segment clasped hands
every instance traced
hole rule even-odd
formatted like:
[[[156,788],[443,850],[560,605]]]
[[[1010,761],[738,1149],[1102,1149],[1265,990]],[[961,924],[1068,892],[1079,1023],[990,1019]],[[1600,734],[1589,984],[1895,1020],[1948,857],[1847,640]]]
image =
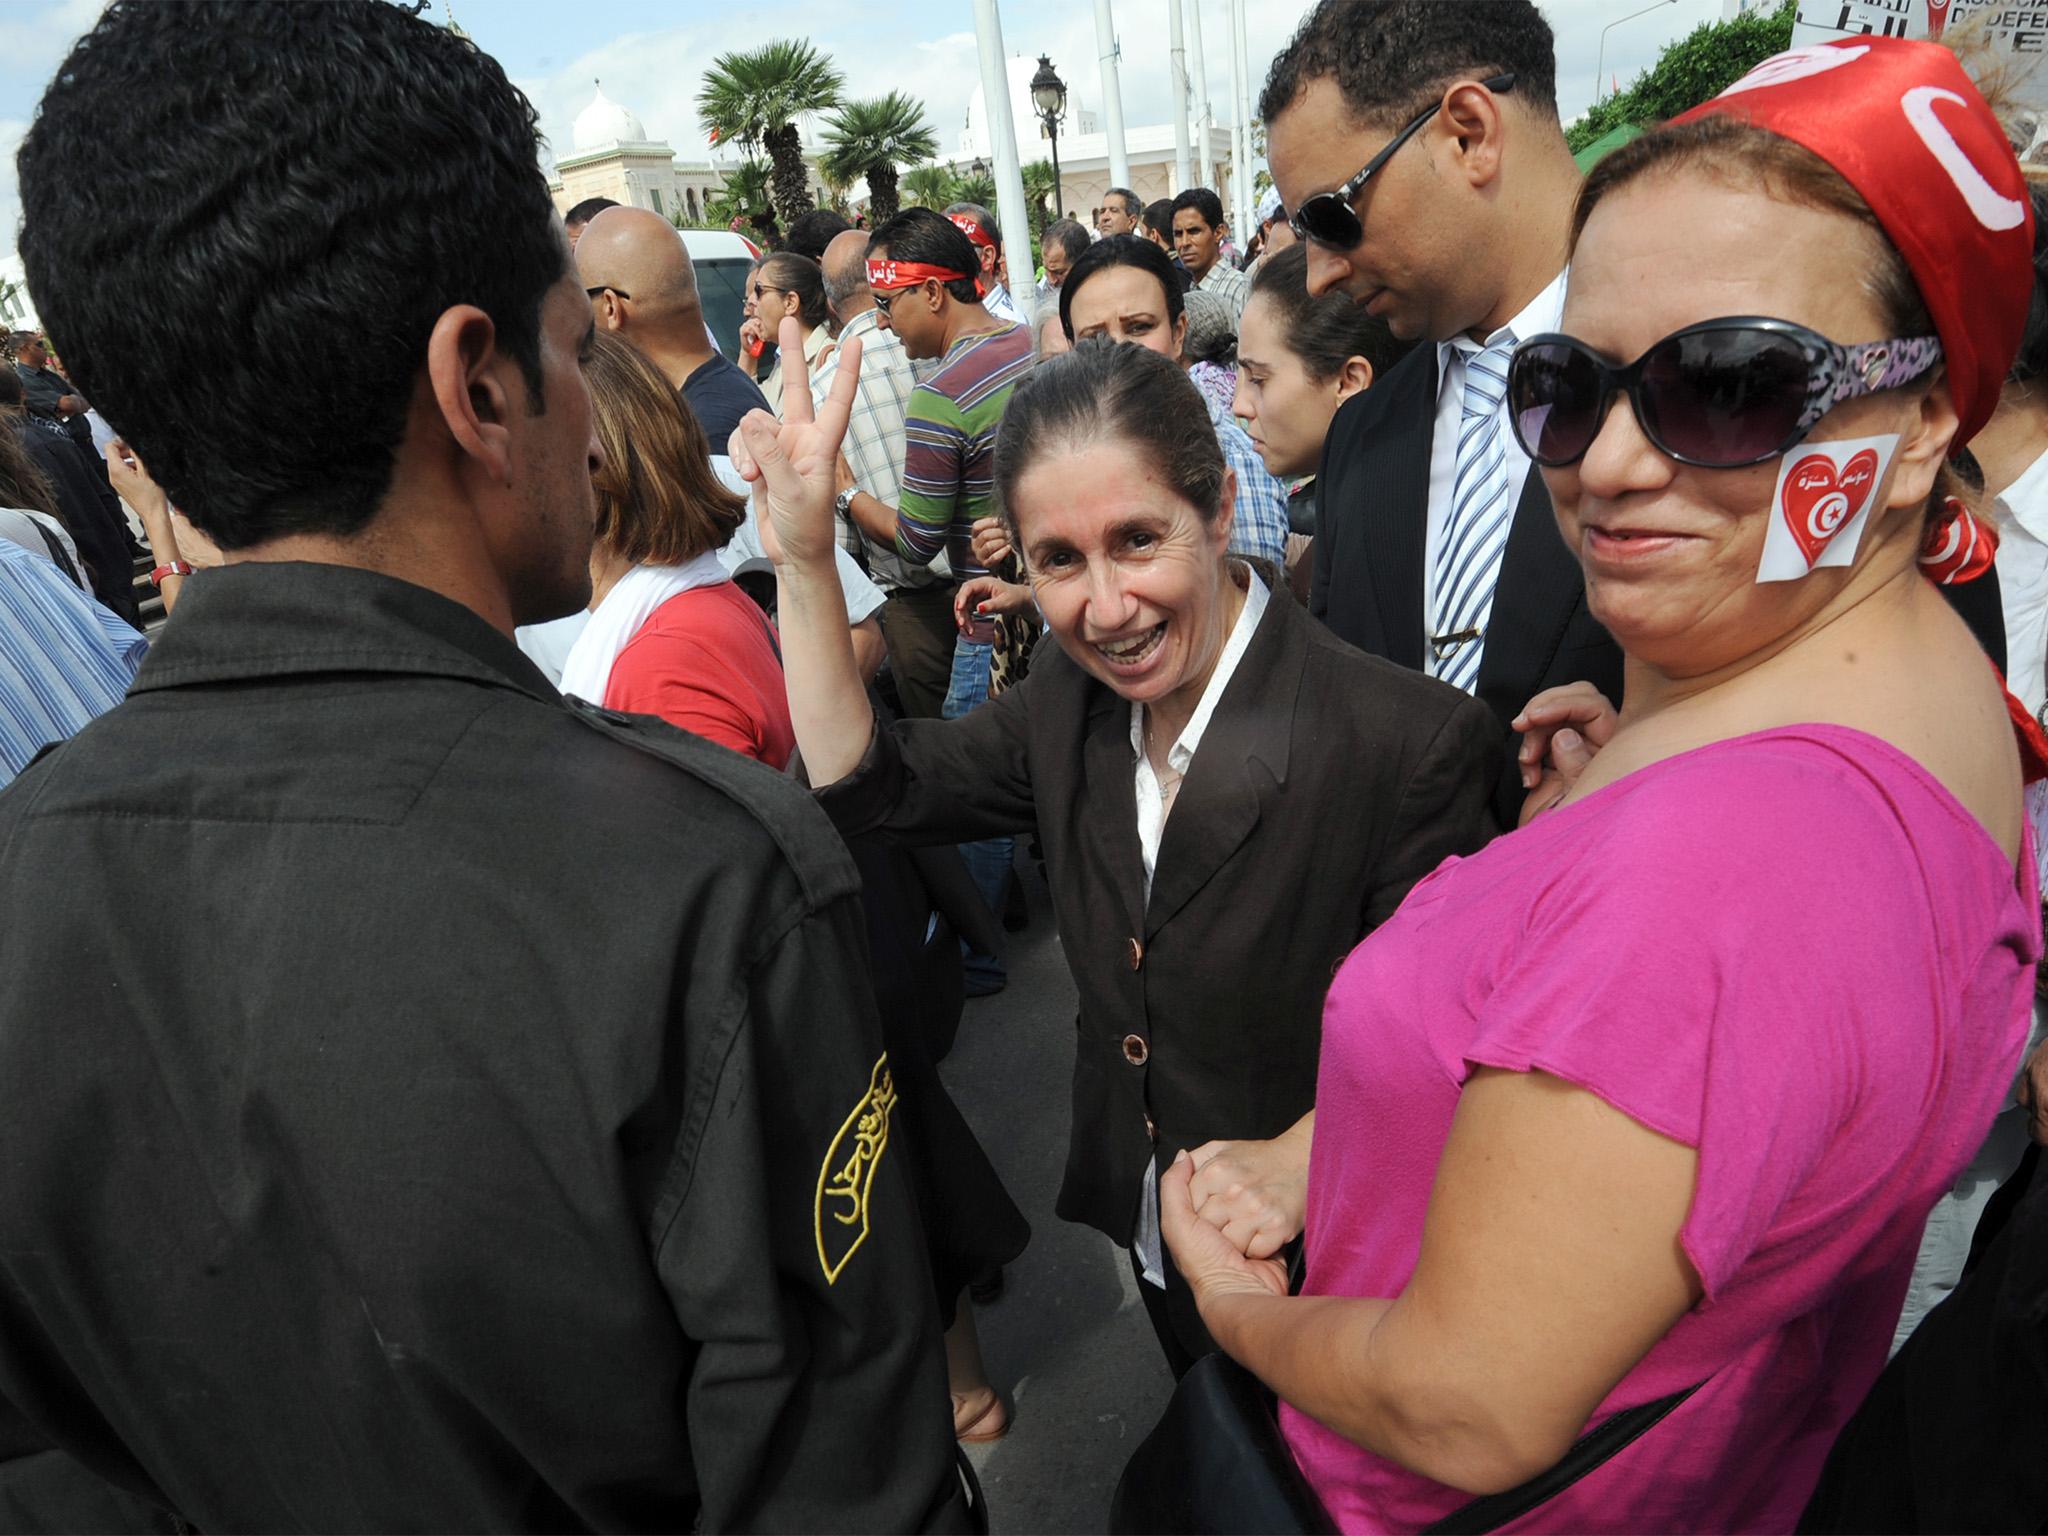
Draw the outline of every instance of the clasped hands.
[[[1288,1293],[1286,1266],[1277,1255],[1303,1229],[1313,1115],[1270,1141],[1212,1141],[1179,1154],[1159,1179],[1161,1235],[1200,1306],[1226,1294],[1245,1293],[1284,1296]]]

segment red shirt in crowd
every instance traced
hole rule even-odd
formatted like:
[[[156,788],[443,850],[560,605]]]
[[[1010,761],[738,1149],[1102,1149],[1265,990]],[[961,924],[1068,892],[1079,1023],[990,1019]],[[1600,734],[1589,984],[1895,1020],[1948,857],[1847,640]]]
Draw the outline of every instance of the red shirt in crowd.
[[[736,583],[725,581],[683,592],[663,603],[616,656],[603,701],[607,708],[657,716],[678,727],[780,769],[792,758],[795,742],[778,642],[768,619]]]

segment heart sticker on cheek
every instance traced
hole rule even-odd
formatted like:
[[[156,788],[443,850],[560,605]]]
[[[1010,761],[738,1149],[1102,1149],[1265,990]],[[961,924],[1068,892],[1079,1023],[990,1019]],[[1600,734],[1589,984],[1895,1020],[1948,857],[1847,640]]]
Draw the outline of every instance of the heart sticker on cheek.
[[[1784,457],[1773,498],[1771,516],[1756,580],[1760,583],[1798,579],[1823,566],[1847,567],[1853,562],[1888,462],[1899,440],[1897,434],[1880,437],[1806,444]]]

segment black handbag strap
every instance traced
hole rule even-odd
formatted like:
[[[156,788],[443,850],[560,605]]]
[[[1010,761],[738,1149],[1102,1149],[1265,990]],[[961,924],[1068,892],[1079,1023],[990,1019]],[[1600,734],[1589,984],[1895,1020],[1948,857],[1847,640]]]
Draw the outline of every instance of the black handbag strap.
[[[74,584],[89,590],[88,586],[71,560],[61,541],[38,519],[30,518],[51,559]]]
[[[1558,1495],[1619,1453],[1688,1399],[1704,1383],[1696,1383],[1671,1395],[1613,1414],[1597,1428],[1581,1437],[1553,1467],[1512,1489],[1476,1499],[1425,1528],[1424,1536],[1477,1536],[1511,1522]]]

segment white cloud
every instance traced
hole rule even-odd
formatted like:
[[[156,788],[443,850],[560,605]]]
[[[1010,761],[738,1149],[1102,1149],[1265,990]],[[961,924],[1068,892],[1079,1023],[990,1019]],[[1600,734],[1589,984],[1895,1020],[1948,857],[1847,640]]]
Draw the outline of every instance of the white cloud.
[[[0,11],[0,51],[9,73],[48,75],[74,40],[93,24],[106,0],[57,0],[38,9],[17,1]]]
[[[772,9],[721,7],[717,18],[617,36],[546,74],[520,77],[556,155],[570,153],[570,124],[590,99],[592,79],[603,79],[607,95],[636,111],[654,137],[668,140],[684,160],[712,157],[694,104],[704,70],[719,53],[781,36],[810,38],[846,75],[848,94],[862,98],[897,89],[922,100],[943,154],[955,150],[970,99],[980,82],[978,49],[971,30],[919,35],[930,28],[917,6],[857,9],[833,0],[788,0]],[[1721,0],[1680,0],[1635,19],[1645,0],[1540,0],[1558,34],[1559,106],[1568,118],[1593,100],[1602,29],[1614,22],[1599,73],[1626,81],[1654,60],[1659,47],[1720,13]],[[1011,0],[1004,8],[1005,46],[1013,56],[1049,55],[1065,80],[1073,103],[1100,115],[1103,102],[1092,6],[1087,0]],[[104,0],[55,0],[39,6],[0,0],[0,76],[15,84],[16,111],[24,110],[74,39],[94,21]],[[1120,89],[1126,125],[1166,122],[1170,104],[1168,0],[1116,0]],[[1247,0],[1248,71],[1244,88],[1254,106],[1268,66],[1305,14],[1308,0]],[[1217,122],[1232,120],[1229,12],[1223,0],[1201,0],[1209,100]],[[0,120],[0,272],[19,277],[20,267],[12,249],[20,217],[13,156],[27,121],[19,117]],[[603,30],[604,0],[585,0],[592,34]],[[488,43],[489,12],[464,14]],[[710,9],[688,4],[682,15]]]

